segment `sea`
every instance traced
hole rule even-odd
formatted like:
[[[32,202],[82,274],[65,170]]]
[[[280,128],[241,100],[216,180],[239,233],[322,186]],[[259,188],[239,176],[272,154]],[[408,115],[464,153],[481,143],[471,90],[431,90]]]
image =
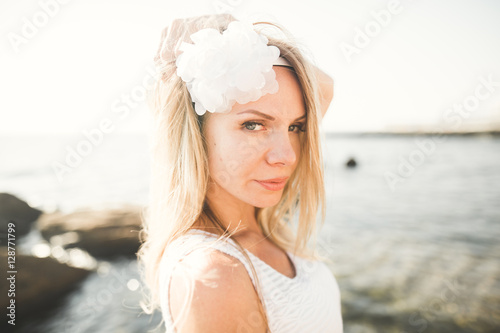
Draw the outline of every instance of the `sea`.
[[[323,133],[322,150],[325,168],[326,214],[324,222],[318,219],[318,251],[329,259],[328,265],[338,282],[341,291],[344,332],[430,333],[435,332],[500,332],[500,136],[491,134],[434,136],[430,135],[363,133],[337,134]],[[115,134],[91,141],[84,136],[0,136],[0,191],[13,194],[45,212],[61,211],[69,212],[82,208],[102,208],[130,204],[147,205],[149,182],[149,144],[147,134]],[[63,299],[58,307],[39,319],[19,318],[17,332],[93,332],[164,332],[159,311],[151,315],[144,314],[139,305],[142,298],[137,262],[133,258],[119,257],[109,261],[99,261],[99,268]],[[40,237],[34,229],[20,245],[22,251],[29,252]],[[110,283],[123,286],[109,292]]]

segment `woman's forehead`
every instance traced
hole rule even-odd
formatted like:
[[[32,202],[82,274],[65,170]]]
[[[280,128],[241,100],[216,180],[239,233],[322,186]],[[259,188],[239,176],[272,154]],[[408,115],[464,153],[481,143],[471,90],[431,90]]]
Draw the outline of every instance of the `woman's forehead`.
[[[279,66],[275,66],[276,78],[278,82],[279,88],[277,93],[264,95],[256,101],[244,104],[236,103],[228,114],[235,117],[242,117],[251,114],[260,116],[271,121],[282,119],[290,119],[294,120],[302,116],[306,113],[305,105],[300,84],[294,72],[287,68]]]

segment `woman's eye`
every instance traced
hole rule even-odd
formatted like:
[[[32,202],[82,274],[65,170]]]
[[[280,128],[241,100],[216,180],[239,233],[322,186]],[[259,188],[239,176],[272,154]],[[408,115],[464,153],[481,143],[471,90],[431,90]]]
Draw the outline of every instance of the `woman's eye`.
[[[293,125],[289,126],[289,131],[291,127],[292,129],[293,127],[292,132],[299,132],[297,131],[305,132],[304,126],[303,124],[299,124],[297,125]]]
[[[248,130],[253,131],[255,130],[257,126],[263,126],[263,124],[256,122],[247,122],[242,125]]]
[[[244,128],[250,131],[260,131],[265,126],[261,123],[252,121],[248,121],[250,122],[245,122],[243,125]],[[290,125],[288,129],[292,132],[297,132],[302,131],[300,132],[305,132],[305,125],[303,124],[297,124],[293,125]]]

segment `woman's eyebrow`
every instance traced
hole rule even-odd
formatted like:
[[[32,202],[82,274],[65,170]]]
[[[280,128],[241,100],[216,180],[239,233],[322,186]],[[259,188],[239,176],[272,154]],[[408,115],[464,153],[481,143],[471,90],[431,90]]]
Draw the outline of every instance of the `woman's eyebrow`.
[[[260,116],[266,119],[273,121],[275,120],[275,118],[267,114],[260,112],[256,110],[247,110],[237,113],[237,115],[245,113],[252,113]],[[294,120],[297,121],[303,118],[306,118],[306,114],[304,114],[304,115]]]

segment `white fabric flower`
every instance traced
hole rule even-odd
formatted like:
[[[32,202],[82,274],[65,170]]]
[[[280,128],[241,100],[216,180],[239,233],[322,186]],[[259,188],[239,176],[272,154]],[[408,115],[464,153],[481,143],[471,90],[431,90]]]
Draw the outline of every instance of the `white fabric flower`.
[[[198,115],[203,115],[207,111],[224,113],[229,112],[236,102],[243,104],[257,100],[262,96],[268,93],[272,94],[278,92],[278,85],[273,67],[273,63],[279,58],[280,52],[277,47],[267,45],[268,39],[254,31],[251,24],[238,21],[232,21],[221,35],[218,30],[209,28],[200,30],[190,36],[194,44],[183,42],[179,48],[182,52],[176,59],[177,73],[186,84],[195,105],[195,110]]]

